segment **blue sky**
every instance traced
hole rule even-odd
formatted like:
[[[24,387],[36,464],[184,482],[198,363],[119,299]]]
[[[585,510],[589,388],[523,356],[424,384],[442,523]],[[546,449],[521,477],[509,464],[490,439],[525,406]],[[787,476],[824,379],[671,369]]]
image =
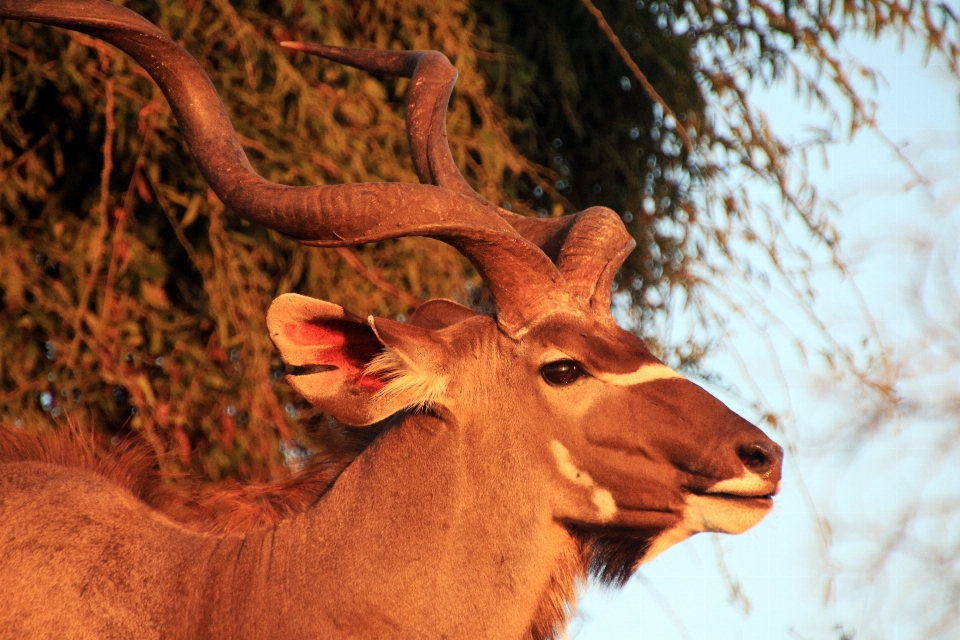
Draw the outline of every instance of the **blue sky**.
[[[856,42],[846,45],[855,57],[881,73],[876,89],[863,83],[864,94],[878,102],[877,118],[887,141],[868,131],[830,149],[825,157],[809,157],[809,173],[820,194],[838,205],[837,223],[851,277],[845,280],[826,268],[815,280],[818,295],[816,311],[838,343],[847,346],[861,364],[881,345],[889,360],[873,368],[878,376],[889,375],[909,403],[899,418],[881,422],[872,438],[857,437],[850,426],[864,421],[875,406],[860,384],[833,375],[816,352],[826,345],[822,335],[801,317],[787,296],[766,296],[782,326],[754,307],[747,318],[731,318],[730,343],[709,362],[747,395],[761,396],[788,420],[776,439],[795,448],[774,513],[741,537],[702,535],[675,547],[645,567],[622,590],[606,593],[592,588],[580,603],[581,614],[569,631],[576,640],[646,639],[669,640],[835,640],[855,632],[857,640],[923,638],[927,626],[948,603],[935,581],[910,554],[896,553],[887,565],[870,565],[907,507],[918,500],[960,496],[960,455],[949,445],[952,426],[922,411],[960,389],[960,266],[957,259],[960,222],[960,84],[935,59],[926,65],[921,44],[909,41],[904,50],[890,40],[881,43]],[[783,137],[802,139],[807,126],[821,126],[825,120],[785,89],[753,94]],[[915,526],[910,531],[919,540],[956,533],[959,517]],[[769,193],[758,185],[748,186],[754,202],[771,202]],[[750,419],[749,410],[717,392]],[[960,637],[947,627],[939,637]],[[914,166],[912,170],[890,143]]]

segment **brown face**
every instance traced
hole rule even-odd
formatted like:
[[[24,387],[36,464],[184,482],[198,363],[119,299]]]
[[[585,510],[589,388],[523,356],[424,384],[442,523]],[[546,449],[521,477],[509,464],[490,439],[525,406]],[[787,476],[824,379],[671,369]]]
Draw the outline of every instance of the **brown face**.
[[[576,526],[600,526],[635,532],[652,540],[643,560],[698,531],[742,532],[760,520],[769,510],[780,481],[782,448],[715,398],[654,358],[639,338],[602,319],[581,319],[558,316],[536,326],[522,338],[530,375],[538,378],[537,392],[548,415],[549,449],[559,477],[580,500],[565,501],[558,516]]]

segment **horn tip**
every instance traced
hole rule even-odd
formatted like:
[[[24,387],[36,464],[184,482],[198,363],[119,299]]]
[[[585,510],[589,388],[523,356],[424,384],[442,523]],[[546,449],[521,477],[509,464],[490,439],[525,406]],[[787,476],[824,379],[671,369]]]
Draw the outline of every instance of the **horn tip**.
[[[304,52],[311,52],[311,46],[310,44],[298,41],[281,41],[279,44],[281,47],[293,50]]]

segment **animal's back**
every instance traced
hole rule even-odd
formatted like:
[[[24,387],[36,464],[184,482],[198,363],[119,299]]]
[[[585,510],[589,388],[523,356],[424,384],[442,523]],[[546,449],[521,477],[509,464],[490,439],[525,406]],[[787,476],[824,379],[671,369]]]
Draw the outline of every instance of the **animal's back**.
[[[200,536],[186,532],[149,508],[126,489],[89,470],[65,467],[45,462],[0,462],[0,638],[169,638],[185,635],[184,625],[198,619],[190,604],[202,562],[196,553]]]

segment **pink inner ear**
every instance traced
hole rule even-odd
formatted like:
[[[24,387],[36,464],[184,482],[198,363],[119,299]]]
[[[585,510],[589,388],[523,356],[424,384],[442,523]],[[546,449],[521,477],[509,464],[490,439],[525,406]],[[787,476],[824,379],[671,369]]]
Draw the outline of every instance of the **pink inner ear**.
[[[377,378],[370,376],[363,376],[363,372],[369,361],[383,350],[383,346],[372,331],[367,325],[347,320],[327,319],[285,324],[283,331],[288,340],[304,347],[311,347],[315,349],[311,364],[333,366],[350,376],[357,385],[374,390],[378,390],[386,384]]]

